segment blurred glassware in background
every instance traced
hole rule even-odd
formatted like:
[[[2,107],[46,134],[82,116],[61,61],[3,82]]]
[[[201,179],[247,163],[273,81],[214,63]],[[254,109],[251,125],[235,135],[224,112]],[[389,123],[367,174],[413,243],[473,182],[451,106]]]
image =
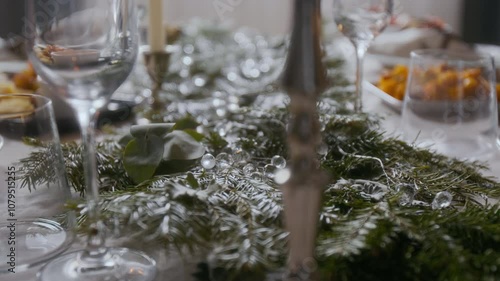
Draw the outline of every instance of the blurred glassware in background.
[[[227,25],[217,25],[199,20],[193,20],[178,31],[181,33],[175,41],[171,41],[165,46],[165,50],[171,53],[169,70],[164,80],[161,96],[168,101],[166,110],[169,114],[164,121],[171,121],[189,114],[194,116],[215,115],[220,119],[237,110],[243,105],[247,105],[257,99],[279,92],[276,82],[284,65],[284,55],[286,51],[286,44],[282,36],[274,37],[266,37],[255,31],[243,28],[234,31]],[[143,66],[137,68],[131,80],[144,97],[148,97],[151,93],[151,80],[148,76]],[[142,46],[141,50],[147,50],[149,46]],[[209,120],[214,118],[205,118]]]
[[[404,139],[419,146],[428,147],[448,156],[471,160],[482,159],[493,156],[497,150],[496,144],[498,125],[497,100],[495,86],[495,70],[493,60],[489,55],[448,51],[447,50],[430,50],[412,51],[410,68],[402,114],[402,127]]]
[[[363,61],[367,50],[374,38],[384,30],[389,23],[394,7],[394,0],[334,0],[333,7],[334,20],[338,28],[351,42],[355,46],[356,64],[356,86],[354,110],[359,113],[362,111],[362,94],[363,72]]]
[[[0,205],[2,212],[0,212],[0,249],[0,273],[9,273],[9,268],[14,268],[16,273],[22,271],[56,256],[66,249],[73,239],[72,229],[74,222],[74,215],[67,209],[65,205],[71,196],[65,173],[65,167],[51,101],[43,96],[23,94],[0,95],[0,133],[4,139],[4,143],[0,150]],[[24,159],[31,155],[36,161],[28,162]],[[45,178],[49,179],[46,183]]]

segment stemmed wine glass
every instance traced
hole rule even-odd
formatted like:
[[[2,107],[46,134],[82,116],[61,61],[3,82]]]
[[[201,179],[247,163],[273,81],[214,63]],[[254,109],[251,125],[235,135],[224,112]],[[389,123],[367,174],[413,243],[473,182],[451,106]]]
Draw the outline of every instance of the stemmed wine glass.
[[[334,19],[338,29],[352,42],[356,50],[356,92],[354,108],[355,112],[359,113],[362,109],[362,94],[363,72],[363,60],[366,52],[371,42],[378,34],[382,32],[389,22],[393,9],[393,0],[334,0],[333,4],[334,8]]]
[[[56,92],[72,106],[76,113],[80,125],[84,149],[84,164],[87,204],[86,210],[88,219],[91,223],[85,250],[66,254],[55,259],[42,268],[38,275],[40,281],[64,280],[128,280],[141,281],[152,280],[156,274],[155,261],[141,252],[124,248],[105,248],[104,225],[100,218],[96,157],[94,138],[96,112],[108,102],[112,94],[124,81],[132,70],[137,55],[138,41],[138,33],[135,0],[81,0],[77,1],[45,0],[27,0],[27,45],[29,57],[39,75],[46,81],[53,85]]]

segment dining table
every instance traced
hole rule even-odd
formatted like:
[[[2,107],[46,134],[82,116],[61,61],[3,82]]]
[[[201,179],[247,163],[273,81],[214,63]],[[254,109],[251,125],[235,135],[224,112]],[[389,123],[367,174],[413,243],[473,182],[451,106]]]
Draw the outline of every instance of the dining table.
[[[128,241],[115,240],[107,242],[110,244],[121,245],[125,243],[130,247],[140,249],[147,253],[157,261],[158,273],[156,280],[161,281],[173,280],[180,281],[194,281],[192,274],[196,268],[197,263],[203,260],[203,255],[197,256],[184,256],[175,249],[168,250],[160,249],[155,245],[145,245],[139,241]],[[386,103],[368,89],[365,89],[363,95],[364,113],[380,116],[379,130],[385,133],[386,137],[400,137],[401,113],[387,105]],[[372,55],[368,55],[365,62],[365,77],[367,81],[373,81],[379,74],[383,64],[378,56]],[[487,159],[482,160],[489,168],[481,172],[486,176],[491,177],[496,180],[500,180],[500,150],[498,150]],[[32,281],[36,280],[36,274],[41,265],[25,271],[10,275],[0,275],[0,280],[5,281]],[[339,53],[345,57],[346,61],[346,74],[353,70],[354,56],[348,54],[352,51],[347,42],[343,41],[343,47],[338,43],[336,48],[343,50]],[[4,68],[15,67],[21,65],[26,62],[16,59],[0,52],[0,73]],[[75,241],[66,251],[70,251],[83,248],[82,238],[77,236]],[[9,153],[20,153],[17,151],[9,151]],[[131,87],[127,83],[124,87]],[[63,140],[66,137],[62,135]]]

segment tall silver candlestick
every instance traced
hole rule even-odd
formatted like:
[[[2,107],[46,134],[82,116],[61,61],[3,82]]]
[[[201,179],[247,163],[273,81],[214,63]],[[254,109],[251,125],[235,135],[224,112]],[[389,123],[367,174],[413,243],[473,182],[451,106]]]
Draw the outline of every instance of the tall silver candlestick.
[[[321,17],[320,12],[320,0],[295,0],[294,25],[286,65],[283,76],[282,84],[291,98],[290,109],[290,119],[288,135],[288,139],[291,167],[291,178],[283,186],[285,224],[289,233],[289,252],[287,280],[316,280],[314,254],[318,223],[318,217],[323,189],[327,179],[327,175],[320,170],[316,148],[321,143],[320,126],[317,113],[316,104],[319,96],[326,83],[326,73],[321,60],[322,52],[320,42]]]

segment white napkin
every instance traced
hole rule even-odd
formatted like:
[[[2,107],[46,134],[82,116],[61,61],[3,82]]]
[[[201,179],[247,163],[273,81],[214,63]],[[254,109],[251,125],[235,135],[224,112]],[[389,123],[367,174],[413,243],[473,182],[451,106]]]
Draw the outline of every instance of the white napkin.
[[[410,28],[397,31],[388,31],[379,35],[372,44],[368,53],[395,56],[408,57],[411,51],[419,49],[440,48],[444,45],[447,35],[435,29],[427,28]],[[447,49],[460,50],[470,50],[470,46],[465,43],[452,38],[446,47]]]

